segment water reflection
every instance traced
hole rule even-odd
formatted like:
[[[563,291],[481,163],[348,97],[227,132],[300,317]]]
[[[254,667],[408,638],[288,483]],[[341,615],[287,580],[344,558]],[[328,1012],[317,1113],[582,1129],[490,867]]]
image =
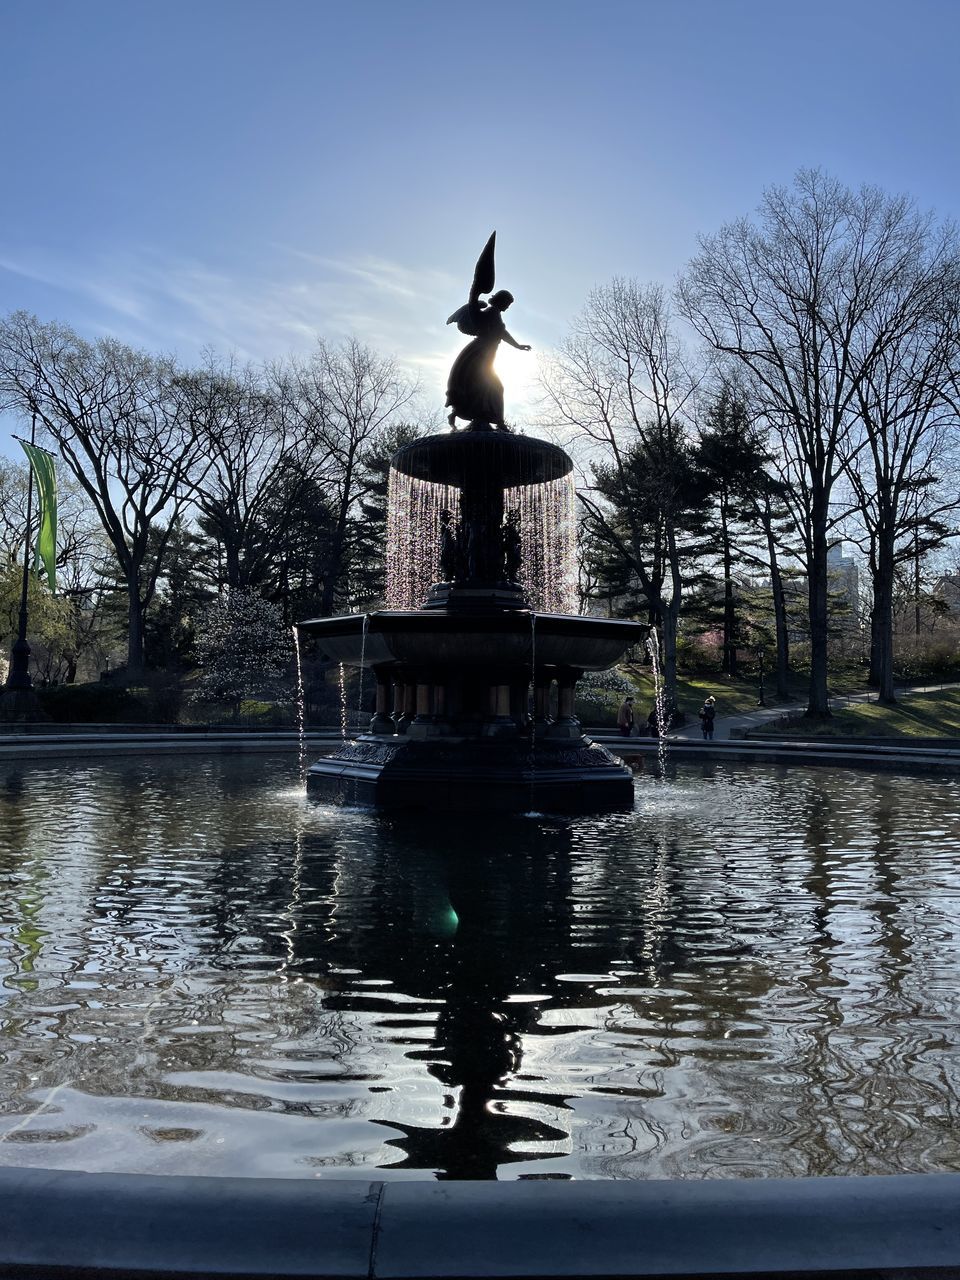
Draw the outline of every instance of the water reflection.
[[[957,1031],[960,921],[958,787],[953,781],[705,765],[638,780],[637,812],[600,818],[431,821],[316,808],[297,792],[286,761],[152,761],[10,771],[0,791],[0,1163],[96,1169],[291,1176],[581,1177],[744,1176],[951,1169],[960,1166]]]

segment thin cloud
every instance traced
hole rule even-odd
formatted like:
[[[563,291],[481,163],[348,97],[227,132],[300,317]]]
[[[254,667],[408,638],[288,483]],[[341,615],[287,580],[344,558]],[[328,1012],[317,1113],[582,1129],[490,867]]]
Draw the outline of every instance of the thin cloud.
[[[0,258],[0,268],[51,290],[55,309],[40,318],[62,320],[90,338],[108,334],[137,347],[172,353],[188,364],[209,347],[258,364],[291,354],[307,354],[320,336],[336,342],[352,336],[393,358],[421,386],[426,413],[441,412],[447,373],[465,338],[445,323],[448,312],[462,299],[463,282],[442,271],[418,269],[372,257],[335,259],[274,245],[270,273],[232,272],[199,260],[165,257],[147,247],[90,258],[80,266],[37,252]],[[531,419],[532,406],[507,385],[507,397],[521,417]]]

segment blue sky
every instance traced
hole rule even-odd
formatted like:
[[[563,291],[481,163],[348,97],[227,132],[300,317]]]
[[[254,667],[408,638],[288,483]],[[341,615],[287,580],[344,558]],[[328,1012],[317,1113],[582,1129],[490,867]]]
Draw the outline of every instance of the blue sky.
[[[819,165],[853,185],[866,181],[909,194],[946,217],[960,214],[957,64],[960,5],[954,0],[791,0],[673,0],[489,0],[484,6],[437,0],[3,0],[0,54],[0,312],[22,307],[93,336],[103,333],[192,360],[206,344],[256,360],[309,349],[315,335],[358,336],[422,373],[428,403],[441,406],[445,368],[461,340],[443,321],[464,299],[475,258],[491,229],[498,229],[498,284],[517,295],[509,320],[514,335],[541,350],[558,340],[592,286],[618,274],[671,282],[703,233],[755,207],[765,185],[788,181],[799,165]],[[510,351],[505,381],[515,407],[534,362]]]

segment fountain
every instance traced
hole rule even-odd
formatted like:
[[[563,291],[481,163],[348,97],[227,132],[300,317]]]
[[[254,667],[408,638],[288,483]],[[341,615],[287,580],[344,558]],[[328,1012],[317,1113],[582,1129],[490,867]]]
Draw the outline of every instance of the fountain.
[[[632,804],[632,774],[619,758],[584,736],[574,711],[576,683],[586,671],[606,670],[648,631],[635,622],[583,617],[559,610],[572,604],[572,461],[558,445],[508,430],[503,419],[503,390],[492,366],[501,339],[525,351],[505,329],[501,315],[513,300],[504,290],[481,302],[493,287],[494,234],[479,259],[469,302],[450,318],[473,339],[456,358],[448,389],[451,430],[406,444],[391,461],[388,609],[362,615],[314,619],[298,624],[326,661],[374,673],[377,705],[368,730],[310,766],[307,779],[309,793],[331,801],[433,809],[572,810],[616,808]],[[556,715],[550,713],[556,685]]]

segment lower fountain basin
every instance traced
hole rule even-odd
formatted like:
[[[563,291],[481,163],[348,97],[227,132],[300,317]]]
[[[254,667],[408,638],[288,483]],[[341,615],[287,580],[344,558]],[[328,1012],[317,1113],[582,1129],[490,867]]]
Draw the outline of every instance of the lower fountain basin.
[[[369,614],[315,619],[299,623],[300,632],[316,638],[323,659],[357,668],[390,663],[437,666],[529,666],[535,660],[538,667],[567,667],[587,671],[605,670],[620,660],[628,649],[646,637],[647,627],[635,622],[518,610],[472,615],[468,619],[458,612],[430,611],[380,611]]]
[[[533,810],[569,813],[631,809],[634,801],[631,770],[606,748],[580,735],[575,741],[527,740],[461,740],[417,741],[403,735],[386,736],[364,735],[314,763],[307,773],[307,791],[314,798],[333,804],[441,812],[523,812]]]

